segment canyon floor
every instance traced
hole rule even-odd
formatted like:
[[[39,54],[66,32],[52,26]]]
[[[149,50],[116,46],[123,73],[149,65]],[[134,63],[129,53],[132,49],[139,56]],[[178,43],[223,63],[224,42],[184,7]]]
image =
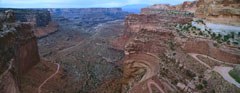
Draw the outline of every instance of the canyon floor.
[[[31,69],[28,73],[21,78],[21,90],[25,93],[196,93],[236,93],[240,92],[239,85],[234,79],[229,76],[228,72],[237,65],[236,60],[231,60],[238,57],[230,55],[229,51],[225,52],[221,50],[221,44],[214,46],[215,42],[206,38],[192,37],[190,34],[178,32],[176,25],[185,25],[192,21],[192,17],[187,16],[165,15],[157,15],[151,14],[149,15],[130,15],[124,20],[119,20],[103,21],[91,26],[85,27],[79,25],[77,20],[55,20],[59,25],[58,31],[52,33],[47,36],[38,39],[38,47],[42,61]],[[228,57],[229,62],[221,56]],[[212,51],[217,54],[207,54]],[[238,50],[234,52],[239,53]],[[218,60],[225,60],[224,62]],[[221,70],[218,69],[222,66]],[[232,48],[226,48],[230,50]],[[229,56],[224,55],[225,53]]]
[[[123,20],[116,20],[98,24],[90,28],[91,30],[88,28],[82,28],[74,24],[70,21],[61,22],[59,25],[60,30],[48,36],[39,39],[38,44],[41,57],[46,60],[50,60],[50,62],[43,62],[31,69],[39,69],[37,70],[32,70],[23,78],[22,82],[23,90],[27,93],[33,93],[31,91],[36,91],[40,85],[41,86],[41,93],[73,93],[77,92],[82,93],[93,91],[101,90],[100,86],[107,86],[103,84],[113,84],[109,86],[109,90],[119,91],[122,88],[116,83],[110,83],[113,82],[120,82],[121,77],[121,66],[120,62],[124,56],[124,51],[113,48],[111,44],[113,40],[123,34],[124,27]],[[55,62],[59,64],[61,69],[58,74],[48,81],[43,85],[39,84],[45,80],[56,68]],[[31,80],[38,75],[38,84],[35,80]],[[34,83],[24,81],[26,79],[31,79],[29,80],[36,83]],[[47,70],[49,74],[42,72]],[[25,83],[29,83],[27,87]],[[103,90],[108,91],[107,88]],[[33,88],[27,88],[31,86]]]
[[[179,5],[161,4],[156,4],[141,9],[140,14],[135,14],[128,12],[123,8],[35,8],[24,9],[12,8],[0,8],[0,93],[240,93],[240,17],[239,0],[197,0],[193,1],[186,1]]]

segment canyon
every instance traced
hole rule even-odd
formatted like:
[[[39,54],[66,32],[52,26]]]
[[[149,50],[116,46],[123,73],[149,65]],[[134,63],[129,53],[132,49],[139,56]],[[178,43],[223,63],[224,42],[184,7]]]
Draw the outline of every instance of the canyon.
[[[18,9],[4,8],[0,9],[0,93],[240,93],[239,75],[240,53],[240,36],[237,30],[232,32],[230,31],[222,34],[207,26],[208,23],[225,25],[229,27],[239,27],[240,19],[238,15],[239,5],[238,0],[197,0],[192,2],[187,1],[182,4],[173,6],[168,4],[156,4],[142,9],[140,14],[134,14],[123,11],[121,8],[70,8]]]

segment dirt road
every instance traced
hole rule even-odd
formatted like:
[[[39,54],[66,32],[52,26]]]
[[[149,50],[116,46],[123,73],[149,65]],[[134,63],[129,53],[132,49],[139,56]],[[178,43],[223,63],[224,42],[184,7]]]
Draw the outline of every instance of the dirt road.
[[[55,73],[54,73],[43,82],[38,88],[38,93],[41,93],[41,89],[44,84],[49,80],[55,76],[59,71],[60,65],[58,63],[54,63],[57,65],[57,69]]]
[[[224,79],[230,83],[235,85],[240,88],[240,84],[233,79],[229,74],[228,72],[234,68],[232,67],[220,66],[216,66],[212,68],[207,64],[199,59],[197,56],[199,55],[210,59],[220,63],[226,64],[233,65],[233,66],[237,64],[228,63],[220,61],[209,56],[205,55],[192,53],[187,53],[199,62],[208,68],[220,74]]]

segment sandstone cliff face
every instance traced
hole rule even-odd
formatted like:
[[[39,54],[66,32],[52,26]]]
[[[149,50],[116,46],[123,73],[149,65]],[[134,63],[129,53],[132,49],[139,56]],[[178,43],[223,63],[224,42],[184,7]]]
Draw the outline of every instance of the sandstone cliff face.
[[[177,12],[178,11],[185,11],[187,13],[194,13],[196,11],[197,5],[196,7],[197,1],[189,2],[191,1],[186,1],[182,4],[177,5],[173,6],[172,6],[168,4],[156,4],[146,8],[141,9],[141,13],[144,14],[161,14],[167,11],[171,12],[170,13],[170,15]]]
[[[171,6],[167,5],[158,6],[156,5],[152,7],[142,9],[142,14],[136,15],[130,15],[126,17],[125,24],[126,29],[125,33],[122,37],[123,40],[119,39],[121,41],[126,41],[124,48],[125,55],[123,63],[124,64],[123,71],[123,92],[136,93],[147,93],[153,91],[157,91],[161,93],[166,92],[166,93],[185,92],[193,93],[194,92],[207,92],[216,91],[220,93],[224,93],[224,91],[230,91],[233,93],[238,93],[239,89],[237,87],[226,81],[218,75],[210,76],[213,74],[207,75],[205,74],[207,67],[202,64],[189,54],[192,53],[207,55],[218,60],[227,62],[223,64],[238,64],[240,58],[239,54],[239,50],[234,52],[235,48],[230,48],[226,46],[218,46],[214,45],[214,41],[207,39],[202,39],[198,37],[185,36],[175,29],[177,25],[182,24],[187,24],[191,23],[194,16],[192,15],[187,15],[184,13],[189,13],[184,10],[184,7],[195,7],[196,2],[194,3],[186,3],[180,6],[184,11],[175,9],[178,7],[172,8]],[[212,66],[219,66],[219,63],[203,61]],[[219,87],[224,87],[229,86],[230,87],[219,90]],[[211,77],[210,79],[205,79],[205,75]],[[203,82],[208,83],[206,87],[204,84],[202,87]],[[213,85],[217,87],[209,87]],[[116,46],[121,47],[121,44]],[[212,78],[216,77],[215,80]]]
[[[190,12],[195,13],[195,12],[197,8],[197,2],[199,1],[195,0],[197,1],[187,1],[183,2],[183,4],[178,5],[174,6],[176,10],[186,11]]]
[[[229,51],[223,48],[219,48],[213,45],[213,42],[211,41],[206,40],[202,39],[191,39],[187,41],[183,47],[186,52],[191,53],[197,53],[207,55],[222,61],[227,62],[233,63],[235,64],[239,64],[240,62],[240,56],[237,52],[235,53]]]
[[[44,27],[48,25],[51,20],[51,16],[49,11],[45,9],[10,9],[14,11],[15,15],[15,19],[16,21],[25,22],[29,22],[38,27]],[[2,12],[6,10],[9,10],[7,9],[0,9],[1,12],[2,10]]]
[[[173,92],[181,92],[174,87],[161,76],[159,69],[163,69],[165,64],[159,59],[164,59],[164,55],[173,47],[169,47],[169,43],[173,44],[175,35],[174,33],[174,29],[171,28],[177,24],[175,23],[184,24],[189,22],[193,19],[190,17],[178,17],[174,15],[169,15],[169,16],[158,14],[143,14],[137,15],[133,14],[135,15],[130,15],[126,18],[125,22],[126,32],[124,33],[128,33],[128,40],[125,45],[124,49],[125,53],[123,72],[123,82],[124,80],[123,88],[122,92],[137,93],[147,93],[153,90],[160,92],[172,93]]]
[[[45,36],[58,30],[58,25],[55,23],[51,21],[51,17],[50,12],[46,9],[10,9],[13,10],[15,13],[15,20],[17,21],[29,23],[33,26],[34,30],[35,28],[34,33],[35,35],[40,38],[41,37]],[[0,11],[4,11],[8,9],[0,9]]]
[[[199,0],[197,4],[197,8],[196,13],[195,13],[197,17],[204,18],[212,22],[217,23],[227,24],[239,26],[240,24],[240,1],[238,0]]]
[[[164,24],[171,26],[174,26],[174,24],[172,23],[176,22],[182,24],[184,24],[192,20],[192,18],[190,17],[184,18],[180,18],[176,16],[168,16],[155,14],[151,14],[147,15],[143,14],[138,15],[132,14],[134,15],[130,15],[126,18],[125,23],[126,29],[131,32],[138,32],[143,29],[155,31],[159,31],[159,30],[163,32],[166,31],[162,29],[167,29],[171,27],[165,27],[161,25]],[[170,20],[172,22],[167,22]]]
[[[38,63],[40,59],[39,57],[37,45],[36,38],[33,33],[31,24],[19,23],[15,23],[14,20],[14,13],[11,11],[6,11],[5,13],[1,12],[0,19],[1,23],[0,34],[0,68],[0,80],[1,78],[0,86],[1,90],[0,91],[2,93],[19,93],[18,83],[19,83],[18,79],[20,75],[24,74],[26,72],[33,66]]]

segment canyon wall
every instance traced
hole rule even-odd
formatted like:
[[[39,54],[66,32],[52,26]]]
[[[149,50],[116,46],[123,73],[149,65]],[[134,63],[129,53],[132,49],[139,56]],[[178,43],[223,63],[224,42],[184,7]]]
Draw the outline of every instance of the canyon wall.
[[[45,36],[58,30],[58,24],[54,22],[52,22],[51,16],[50,12],[46,9],[10,9],[14,11],[15,15],[15,19],[16,21],[25,22],[31,24],[35,30],[34,29],[34,34],[39,38]],[[6,10],[9,10],[7,9],[0,9],[1,12],[2,10],[2,12]]]
[[[163,77],[159,76],[160,71],[158,70],[164,68],[162,61],[159,59],[163,59],[164,55],[175,46],[170,47],[169,43],[173,44],[175,36],[173,27],[178,23],[181,24],[185,24],[191,21],[193,19],[190,17],[179,17],[176,15],[171,15],[151,14],[133,14],[128,16],[125,20],[125,28],[126,26],[125,33],[129,33],[128,37],[129,37],[125,44],[124,49],[126,55],[123,62],[124,65],[123,70],[123,79],[124,83],[122,92],[137,93],[147,93],[153,90],[150,87],[155,88],[154,90],[162,93],[167,92],[165,93],[181,92],[174,87],[168,82],[163,79]],[[164,14],[169,11],[164,11]]]
[[[176,25],[185,25],[191,23],[194,18],[194,12],[197,6],[197,2],[195,1],[193,2],[186,2],[183,4],[178,6],[162,5],[155,5],[145,8],[143,8],[141,14],[136,14],[128,15],[125,20],[125,33],[119,40],[120,44],[116,44],[117,48],[123,49],[125,53],[125,57],[123,61],[124,66],[123,69],[123,92],[136,93],[147,93],[153,90],[158,91],[161,93],[171,93],[180,92],[178,93],[187,92],[191,93],[196,92],[209,92],[212,90],[217,91],[221,91],[218,93],[223,93],[223,91],[233,91],[233,93],[238,93],[235,86],[231,86],[231,88],[227,89],[218,90],[217,88],[230,84],[222,79],[215,79],[225,83],[221,84],[216,83],[211,80],[205,81],[217,87],[212,87],[205,86],[205,89],[199,89],[198,85],[202,83],[198,80],[194,80],[198,77],[202,77],[207,68],[192,57],[189,53],[197,53],[207,55],[216,59],[222,61],[226,62],[226,64],[231,63],[239,64],[240,57],[238,49],[234,48],[230,48],[226,46],[218,44],[212,40],[208,39],[203,39],[200,37],[193,37],[189,35],[185,35],[176,30]],[[150,87],[155,86],[155,89]],[[121,45],[121,44],[125,44],[125,46]],[[121,42],[126,41],[123,43]]]
[[[195,13],[196,17],[207,19],[208,21],[216,23],[226,24],[240,26],[240,1],[238,0],[199,0],[197,4],[197,9]]]
[[[196,3],[197,5],[197,1],[191,1],[193,2],[187,1],[186,0],[183,4],[179,4],[179,5],[172,6],[168,4],[155,4],[151,6],[144,8],[141,9],[141,14],[160,14],[167,13],[169,15],[176,14],[174,15],[181,13],[182,16],[183,14],[186,15],[188,14],[189,15],[191,14],[193,17],[193,14],[196,10],[197,8]],[[182,11],[180,12],[177,11]]]
[[[74,20],[78,26],[80,26],[84,27],[89,28],[93,26],[95,26],[100,23],[103,23],[108,21],[119,20],[119,19],[123,20],[125,17],[125,16],[129,14],[129,13],[122,11],[122,9],[120,8],[82,8],[74,9],[70,8],[68,9],[64,9],[58,8],[60,9],[48,9],[53,16],[58,16],[62,19],[59,20]]]
[[[40,61],[37,44],[36,38],[34,34],[33,33],[32,25],[28,23],[23,23],[15,22],[15,15],[12,11],[8,10],[10,11],[0,12],[0,28],[0,56],[0,80],[0,92],[3,93],[19,93],[18,83],[19,83],[18,79],[22,74],[26,73],[29,69]]]
[[[165,24],[174,26],[174,24],[172,22],[176,22],[181,24],[185,24],[192,20],[192,18],[190,17],[184,18],[180,18],[176,16],[168,16],[157,14],[141,14],[139,15],[134,14],[130,15],[126,18],[125,23],[126,29],[131,32],[138,32],[143,29],[155,31],[157,31],[161,30],[163,32],[165,31],[162,29],[167,29],[172,27],[166,27],[160,25]],[[168,22],[169,20],[172,21],[171,23]]]
[[[15,20],[17,21],[24,22],[28,22],[34,25],[36,25],[36,27],[44,27],[48,25],[51,20],[51,16],[49,11],[46,9],[10,9],[14,11],[15,15]],[[0,9],[1,12],[3,12],[7,10],[11,10],[9,9]]]
[[[217,45],[214,45],[214,42],[208,40],[200,39],[190,39],[184,44],[183,48],[186,52],[191,53],[197,53],[207,55],[219,60],[224,61],[222,62],[227,62],[231,63],[238,64],[240,63],[240,54],[236,51],[234,51],[232,52],[227,49],[221,48],[222,47],[217,47]],[[235,52],[237,53],[234,53]]]
[[[181,4],[173,6],[166,4],[156,4],[152,6],[145,8],[142,9],[141,13],[144,14],[161,14],[165,12],[163,11],[169,10],[167,11],[172,10],[167,14],[175,14],[177,10],[178,11],[183,11],[187,12],[183,14],[190,13],[194,13],[194,16],[198,18],[202,18],[205,19],[210,22],[222,24],[232,25],[236,26],[240,26],[240,1],[238,0],[197,0],[195,1],[186,1]]]
[[[182,3],[184,4],[181,4],[173,6],[176,10],[185,11],[192,12],[190,13],[195,13],[195,12],[197,8],[197,2],[199,1],[195,0],[197,1],[186,1]]]

